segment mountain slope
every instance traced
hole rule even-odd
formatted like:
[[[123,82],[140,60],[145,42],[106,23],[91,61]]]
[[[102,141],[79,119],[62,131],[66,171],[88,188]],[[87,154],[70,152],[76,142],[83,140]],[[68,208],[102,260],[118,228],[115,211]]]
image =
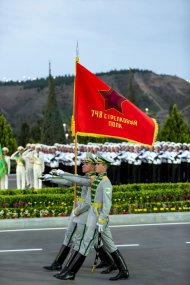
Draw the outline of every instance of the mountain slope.
[[[177,104],[178,108],[182,113],[190,126],[190,83],[182,79],[175,76],[165,75],[159,75],[149,71],[143,71],[135,70],[127,71],[124,70],[120,71],[112,71],[108,73],[96,74],[111,87],[128,98],[128,91],[129,79],[130,77],[137,102],[138,107],[145,112],[147,107],[149,115],[155,117],[160,125],[162,125],[171,104]],[[15,132],[18,132],[22,123],[26,122],[31,126],[33,126],[37,120],[43,116],[43,111],[46,103],[48,91],[45,79],[42,79],[43,83],[43,87],[39,87],[38,82],[33,81],[31,87],[28,82],[18,83],[12,83],[0,84],[0,112],[4,114]],[[73,87],[74,78],[70,76],[69,80],[64,77],[59,77],[59,83],[56,84],[56,79],[55,82],[55,90],[63,121],[69,123],[70,118],[72,111]]]

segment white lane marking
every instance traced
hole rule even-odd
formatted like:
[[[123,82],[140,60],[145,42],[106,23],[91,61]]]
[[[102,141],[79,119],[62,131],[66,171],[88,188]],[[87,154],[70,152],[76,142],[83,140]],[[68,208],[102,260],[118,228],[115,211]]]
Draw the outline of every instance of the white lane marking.
[[[9,252],[21,252],[36,251],[41,251],[44,249],[15,249],[11,250],[0,250],[0,253]]]
[[[140,246],[140,244],[128,244],[124,245],[115,245],[118,247],[131,247]]]
[[[146,224],[139,224],[123,225],[113,225],[109,226],[112,228],[117,227],[136,227],[151,226],[161,226],[165,225],[163,226],[168,225],[183,225],[190,224],[190,222],[173,222],[169,223],[162,223]]]
[[[185,242],[186,244],[190,244],[190,242]]]
[[[177,225],[190,225],[190,222],[177,222],[173,223],[165,223],[149,224],[139,224],[123,225],[111,225],[110,228],[117,228],[132,227],[155,226],[163,226],[170,225],[168,226]],[[64,230],[68,228],[66,227],[60,227],[56,228],[39,228],[23,229],[4,230],[0,230],[0,233],[7,232],[16,232],[33,231],[41,231],[58,230]]]

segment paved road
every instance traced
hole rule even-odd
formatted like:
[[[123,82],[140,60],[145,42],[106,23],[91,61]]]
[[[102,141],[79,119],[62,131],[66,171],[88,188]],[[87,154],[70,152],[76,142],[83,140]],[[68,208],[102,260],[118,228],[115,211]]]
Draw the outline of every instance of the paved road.
[[[9,189],[16,189],[16,174],[10,174],[9,177]]]
[[[123,280],[117,281],[117,284],[141,285],[189,285],[190,275],[189,265],[190,249],[190,223],[188,224],[143,225],[111,227],[114,239],[127,262],[131,275],[129,280]],[[111,284],[108,279],[111,275],[104,275],[100,274],[100,269],[93,273],[90,272],[90,267],[94,260],[95,254],[93,249],[90,253],[74,281],[65,281],[59,280],[53,277],[51,272],[46,272],[42,267],[49,264],[54,258],[61,244],[65,230],[64,228],[55,229],[51,228],[43,229],[4,230],[0,230],[0,284],[3,285],[43,285],[74,284],[80,285]]]

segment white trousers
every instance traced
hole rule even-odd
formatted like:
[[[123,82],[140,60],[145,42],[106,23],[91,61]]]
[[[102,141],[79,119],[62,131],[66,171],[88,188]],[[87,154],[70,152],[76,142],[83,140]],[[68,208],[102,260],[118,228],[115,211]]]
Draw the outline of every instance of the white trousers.
[[[16,171],[17,187],[17,189],[25,189],[26,183],[25,168],[24,166],[18,165],[17,164]]]
[[[37,189],[41,189],[42,187],[42,180],[37,178],[41,177],[43,172],[42,167],[41,165],[34,164],[34,169],[33,167],[34,175],[34,188]]]
[[[0,183],[0,189],[4,190],[2,189],[8,189],[8,175],[5,175],[1,178]]]

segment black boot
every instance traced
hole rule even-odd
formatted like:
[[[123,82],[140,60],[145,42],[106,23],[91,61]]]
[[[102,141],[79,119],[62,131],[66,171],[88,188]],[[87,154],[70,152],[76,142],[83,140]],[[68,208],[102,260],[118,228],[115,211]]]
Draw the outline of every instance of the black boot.
[[[100,248],[97,248],[95,245],[95,250],[100,252],[99,253],[100,262],[96,267],[97,269],[100,268],[106,267],[110,265],[109,261],[108,263],[105,257],[105,254],[104,253],[105,251],[102,245]]]
[[[53,276],[55,277],[62,276],[67,272],[69,267],[76,256],[78,252],[79,251],[72,250],[72,251],[65,266],[64,267],[61,271],[61,272],[58,273]]]
[[[108,264],[104,261],[101,260],[100,263],[95,267],[98,268],[102,268],[108,266]]]
[[[117,268],[112,257],[106,249],[105,251],[105,249],[103,246],[99,248],[99,256],[103,262],[106,262],[104,263],[108,266],[104,271],[100,272],[103,274],[107,274],[116,269],[117,269]],[[97,267],[95,268],[99,268],[101,267]]]
[[[49,266],[46,266],[42,267],[50,271],[56,270],[60,270],[62,269],[62,265],[68,254],[70,250],[70,247],[63,245],[62,245],[60,250],[56,258],[53,263]]]
[[[68,268],[68,271],[64,274],[60,276],[57,276],[56,278],[64,280],[73,280],[75,279],[75,275],[78,271],[82,265],[86,257],[87,256],[81,255],[83,254],[78,253],[73,260]]]
[[[118,269],[115,263],[113,261],[113,264],[109,266],[104,270],[100,273],[102,274],[108,274],[113,271],[117,269]]]
[[[129,272],[126,265],[124,260],[120,252],[119,251],[119,250],[114,251],[116,252],[111,253],[111,255],[119,270],[119,272],[115,277],[111,277],[109,280],[115,281],[116,280],[123,279],[127,279],[129,276]]]

